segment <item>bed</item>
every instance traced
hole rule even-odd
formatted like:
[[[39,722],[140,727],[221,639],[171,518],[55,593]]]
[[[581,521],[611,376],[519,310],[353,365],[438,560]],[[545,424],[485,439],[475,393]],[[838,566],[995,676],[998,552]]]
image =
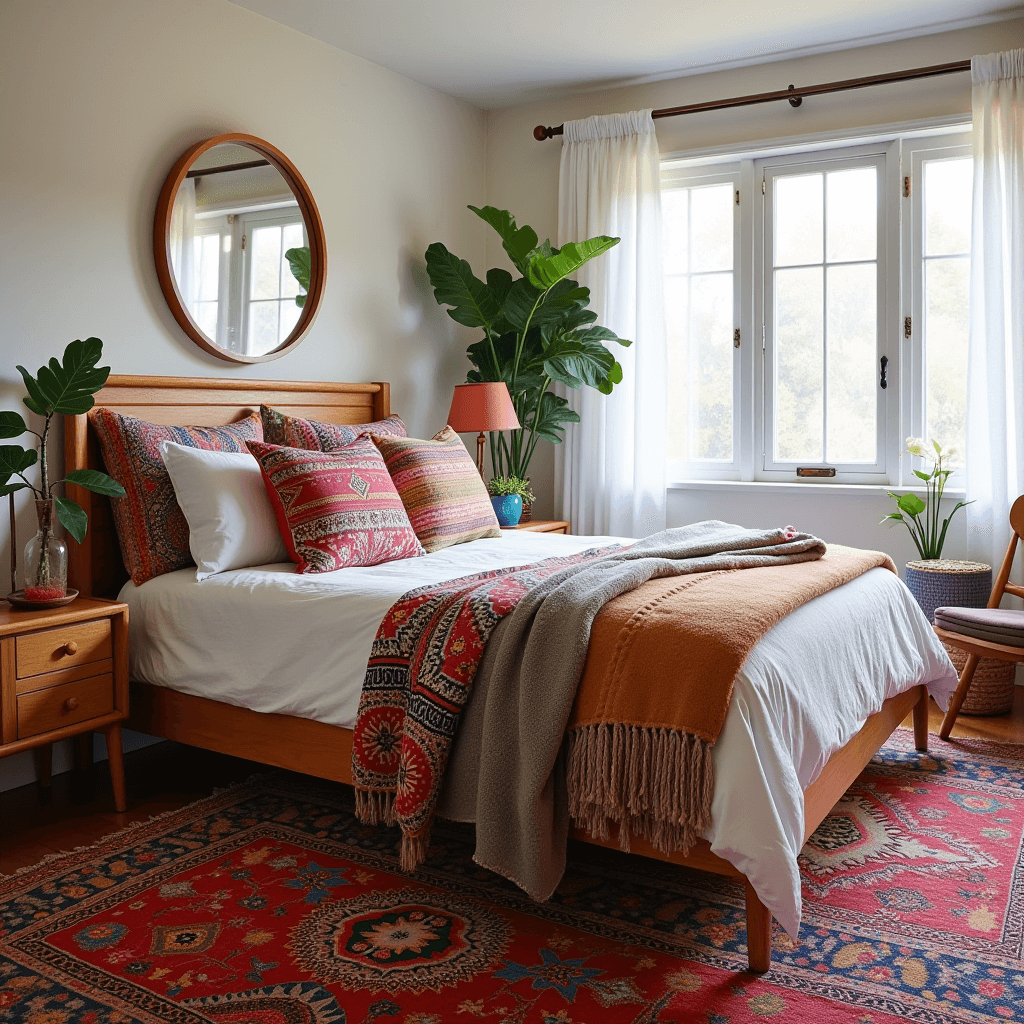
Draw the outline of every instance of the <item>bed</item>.
[[[420,581],[397,564],[323,574],[334,581],[295,575],[286,565],[237,570],[196,585],[192,571],[180,570],[133,589],[122,562],[108,500],[69,485],[69,494],[90,514],[90,530],[83,545],[71,544],[69,582],[85,596],[122,597],[130,606],[133,676],[129,727],[153,735],[348,784],[351,780],[352,721],[361,678],[352,679],[365,636],[379,621],[378,609]],[[781,814],[780,834],[799,850],[897,725],[913,712],[916,748],[926,750],[928,686],[940,700],[955,688],[956,678],[921,614],[899,603],[912,600],[890,572],[874,569],[846,595],[860,601],[862,662],[852,673],[862,679],[885,653],[870,637],[892,637],[891,628],[904,629],[902,647],[925,652],[898,670],[886,669],[877,688],[842,694],[850,709],[829,728],[823,725],[816,745],[800,738],[801,709],[815,705],[815,675],[834,665],[807,640],[835,620],[835,606],[818,604],[839,591],[814,600],[774,628],[783,634],[764,644],[729,712],[738,724],[723,731],[715,772],[762,779],[764,790],[732,784],[715,801],[724,818],[715,832],[685,854],[664,855],[645,842],[633,839],[631,853],[728,876],[745,885],[749,969],[760,972],[770,967],[773,906],[789,932],[795,929],[774,889],[771,873],[729,839],[762,804],[770,826],[774,805],[799,807],[802,789],[802,814]],[[348,425],[386,418],[391,413],[389,385],[114,376],[96,396],[97,405],[159,424],[227,424],[255,411],[261,403],[306,418]],[[203,633],[210,621],[197,596],[226,611],[239,600],[251,608],[272,609],[281,592],[299,589],[310,608],[320,601],[321,614],[351,615],[361,572],[373,577],[376,598],[362,601],[362,621],[334,667],[348,683],[330,688],[321,677],[321,693],[283,698],[271,675],[259,678],[256,689],[244,685],[261,653],[232,648],[228,627]],[[451,579],[474,565],[514,564],[583,549],[604,540],[510,532],[498,541],[478,541],[416,560],[416,572]],[[768,713],[800,750],[797,773],[782,777],[757,750],[767,726],[756,694],[780,690],[780,661],[796,645],[800,666],[791,670],[793,698]],[[65,436],[66,469],[103,468],[98,446],[86,416],[67,417]],[[574,839],[616,847],[616,836],[600,842],[577,830]],[[201,656],[190,663],[181,653],[189,648]]]

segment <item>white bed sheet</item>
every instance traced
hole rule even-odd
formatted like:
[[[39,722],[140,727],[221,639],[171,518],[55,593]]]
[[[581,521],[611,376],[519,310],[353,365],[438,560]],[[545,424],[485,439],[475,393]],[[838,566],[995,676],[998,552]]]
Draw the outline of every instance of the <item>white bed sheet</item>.
[[[891,572],[877,568],[799,608],[770,631],[754,649],[739,676],[723,730],[714,751],[716,786],[708,838],[714,851],[747,875],[763,902],[791,935],[798,933],[801,899],[796,859],[803,839],[803,789],[816,778],[829,757],[850,739],[885,699],[923,681],[943,708],[957,681],[951,664],[909,591]],[[129,654],[131,678],[260,711],[290,714],[350,728],[354,724],[363,679],[375,632],[390,606],[406,591],[492,568],[521,565],[610,543],[617,539],[505,531],[501,537],[456,546],[423,557],[321,574],[296,574],[290,563],[229,571],[197,583],[194,568],[159,576],[138,588],[127,582],[119,597],[130,606]]]

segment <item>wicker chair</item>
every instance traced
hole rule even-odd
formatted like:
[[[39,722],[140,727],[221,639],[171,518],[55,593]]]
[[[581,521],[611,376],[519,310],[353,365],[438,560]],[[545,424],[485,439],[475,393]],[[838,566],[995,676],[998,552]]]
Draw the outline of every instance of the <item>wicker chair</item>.
[[[943,609],[936,609],[936,619],[944,622],[933,627],[942,641],[964,651],[968,656],[957,687],[946,712],[939,733],[940,738],[947,740],[969,690],[980,659],[985,658],[1024,663],[1024,632],[1018,627],[1007,627],[1006,617],[1012,614],[1014,618],[1024,617],[1024,613],[998,612],[987,617],[984,610],[950,609],[951,616],[942,616]],[[1024,588],[1008,582],[1018,541],[1024,532],[1024,495],[1013,503],[1009,518],[1012,534],[1008,549],[988,601],[987,610],[998,610],[1003,595],[1007,593],[1024,598]],[[964,626],[966,632],[960,632],[951,619],[957,619],[956,611],[970,614],[961,617],[974,620]],[[989,637],[998,636],[1006,639],[1005,643],[997,642]]]

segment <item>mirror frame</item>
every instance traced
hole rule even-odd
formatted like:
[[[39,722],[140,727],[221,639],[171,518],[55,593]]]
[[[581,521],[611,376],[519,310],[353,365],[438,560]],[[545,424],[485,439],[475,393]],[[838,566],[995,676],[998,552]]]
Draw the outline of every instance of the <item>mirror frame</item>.
[[[312,325],[322,301],[326,281],[327,253],[323,223],[310,189],[294,165],[279,149],[262,139],[243,133],[225,133],[207,139],[187,149],[172,167],[159,194],[154,222],[153,247],[157,274],[162,293],[174,318],[189,338],[203,350],[221,359],[245,364],[265,362],[279,358],[296,347]],[[305,303],[296,325],[283,344],[269,353],[253,356],[228,352],[212,343],[192,318],[178,290],[172,268],[169,244],[169,233],[174,199],[194,160],[209,149],[224,143],[242,144],[257,152],[279,171],[295,197],[306,224],[311,258],[310,284]]]

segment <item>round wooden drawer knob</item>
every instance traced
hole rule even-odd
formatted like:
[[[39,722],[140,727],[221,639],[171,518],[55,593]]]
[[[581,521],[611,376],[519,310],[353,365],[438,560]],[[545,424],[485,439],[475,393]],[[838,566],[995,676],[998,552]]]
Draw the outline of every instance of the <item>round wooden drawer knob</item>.
[[[63,710],[65,714],[76,710],[79,706],[79,700],[75,697],[70,697],[63,703]]]
[[[65,654],[70,656],[75,654],[78,649],[78,643],[72,640],[66,643],[63,648]]]

